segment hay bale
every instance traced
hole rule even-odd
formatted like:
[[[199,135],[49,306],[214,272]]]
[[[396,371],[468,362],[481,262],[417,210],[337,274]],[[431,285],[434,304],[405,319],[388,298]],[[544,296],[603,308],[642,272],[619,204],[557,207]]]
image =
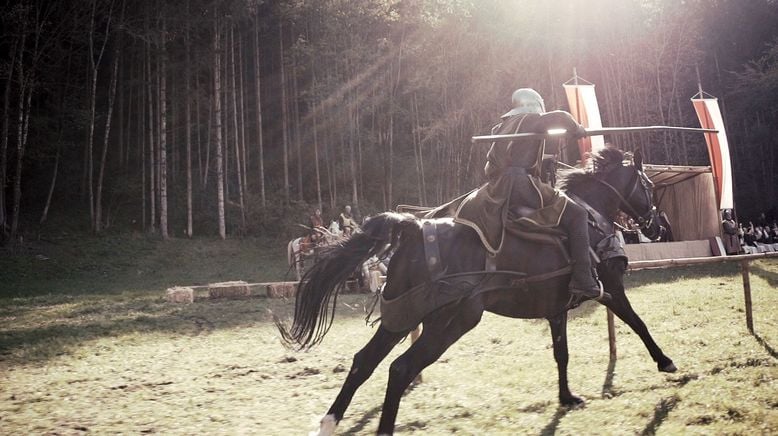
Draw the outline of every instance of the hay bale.
[[[251,296],[251,291],[249,285],[244,281],[233,281],[229,282],[225,282],[209,284],[208,287],[208,294],[210,299],[228,298],[246,298]]]
[[[194,290],[189,287],[180,287],[176,287],[168,288],[166,292],[166,298],[168,302],[173,303],[193,303],[194,299]]]
[[[272,283],[267,285],[267,296],[270,298],[291,298],[295,297],[297,292],[298,282],[278,282],[276,283]]]

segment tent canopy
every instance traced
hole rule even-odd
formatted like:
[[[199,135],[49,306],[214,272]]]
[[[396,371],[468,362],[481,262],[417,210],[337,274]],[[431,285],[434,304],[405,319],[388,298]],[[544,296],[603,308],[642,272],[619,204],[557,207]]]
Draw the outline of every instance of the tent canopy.
[[[710,166],[678,166],[664,165],[644,164],[643,169],[645,173],[652,181],[658,189],[688,180],[700,174],[711,173],[712,171]]]
[[[656,205],[658,209],[663,211],[668,215],[676,240],[686,241],[697,240],[703,240],[716,236],[720,236],[720,219],[711,166],[676,166],[643,164],[643,170],[655,185]]]

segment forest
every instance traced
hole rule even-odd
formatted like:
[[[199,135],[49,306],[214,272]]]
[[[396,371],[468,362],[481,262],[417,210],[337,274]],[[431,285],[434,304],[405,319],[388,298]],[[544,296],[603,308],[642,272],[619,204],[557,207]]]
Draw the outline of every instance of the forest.
[[[690,100],[699,87],[719,98],[727,127],[734,170],[736,208],[742,218],[777,208],[778,199],[778,2],[772,0],[238,0],[76,0],[70,1],[8,0],[0,8],[0,84],[2,88],[2,126],[0,152],[0,237],[6,244],[56,228],[76,232],[136,231],[166,239],[197,236],[293,235],[316,206],[331,218],[349,203],[360,217],[393,208],[400,203],[434,206],[482,184],[486,147],[471,144],[470,136],[487,133],[509,107],[513,89],[532,86],[544,96],[547,109],[567,109],[562,85],[574,72],[596,84],[604,126],[666,125],[699,127]],[[703,137],[667,132],[630,134],[614,139],[623,150],[643,149],[648,163],[708,165]]]

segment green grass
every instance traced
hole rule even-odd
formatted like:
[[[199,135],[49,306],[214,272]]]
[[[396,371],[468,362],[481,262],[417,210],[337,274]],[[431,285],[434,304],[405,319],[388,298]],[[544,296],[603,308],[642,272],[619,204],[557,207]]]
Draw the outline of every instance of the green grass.
[[[72,235],[59,236],[30,243],[14,250],[0,248],[0,298],[40,295],[61,295],[107,294],[158,289],[176,285],[196,285],[239,279],[254,282],[281,280],[286,276],[286,241],[253,238],[220,240],[203,238],[187,239],[172,239],[166,242],[138,234],[105,236],[97,238]]]
[[[238,279],[250,281],[283,276],[283,248],[263,241],[158,241],[106,238],[92,245],[59,243],[44,254],[49,260],[35,260],[45,243],[24,253],[0,258],[5,283],[9,264],[28,274],[0,299],[0,428],[4,434],[148,433],[175,434],[300,434],[312,430],[339,390],[354,354],[375,331],[364,324],[364,307],[371,302],[367,295],[345,295],[340,300],[335,324],[322,345],[308,352],[294,353],[282,347],[270,313],[289,317],[294,302],[261,298],[233,301],[200,300],[190,305],[165,304],[162,292],[167,285]],[[630,299],[659,344],[680,370],[674,374],[659,373],[638,337],[617,319],[618,359],[609,363],[605,310],[589,303],[570,313],[570,388],[587,398],[587,407],[573,410],[558,407],[556,373],[546,321],[512,320],[487,314],[481,323],[424,372],[424,381],[404,396],[398,419],[398,432],[409,434],[778,434],[778,291],[778,260],[755,262],[752,267],[755,337],[745,329],[741,275],[734,264],[631,273],[627,279]],[[357,394],[338,430],[343,434],[370,434],[376,430],[390,361],[408,348],[400,343]],[[68,250],[82,250],[82,256],[67,256]]]

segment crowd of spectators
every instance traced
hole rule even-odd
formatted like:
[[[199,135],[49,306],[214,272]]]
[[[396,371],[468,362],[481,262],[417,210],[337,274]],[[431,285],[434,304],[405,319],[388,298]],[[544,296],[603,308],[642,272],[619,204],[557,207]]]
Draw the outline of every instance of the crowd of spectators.
[[[739,249],[738,253],[756,253],[774,251],[778,251],[778,222],[774,219],[768,219],[764,213],[760,213],[758,217],[754,220],[749,220],[746,226],[742,222],[738,223],[735,232],[737,238]],[[728,211],[724,211],[724,217],[723,226],[725,237],[732,234],[731,223],[735,222],[727,218]]]
[[[351,205],[345,205],[343,210],[338,216],[331,220],[330,225],[325,227],[325,221],[319,208],[314,209],[313,213],[310,217],[310,226],[311,238],[314,242],[318,241],[322,231],[328,232],[332,235],[338,237],[343,236],[348,238],[358,226],[355,215],[352,212]]]

